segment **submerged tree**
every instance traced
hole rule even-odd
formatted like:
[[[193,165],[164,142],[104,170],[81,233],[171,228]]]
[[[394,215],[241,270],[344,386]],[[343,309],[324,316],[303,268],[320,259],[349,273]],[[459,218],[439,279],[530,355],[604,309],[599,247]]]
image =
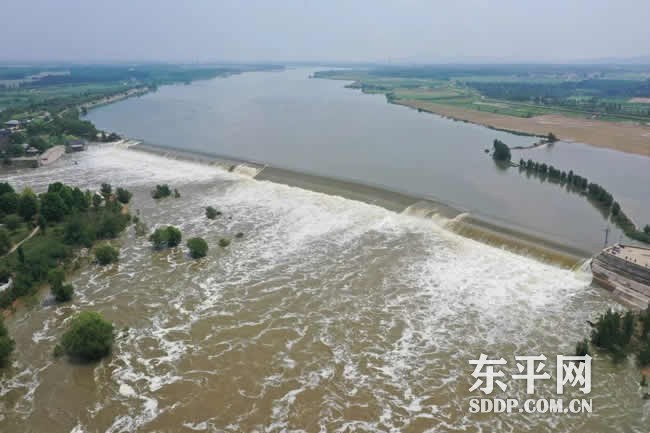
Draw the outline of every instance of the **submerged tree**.
[[[112,347],[113,339],[113,325],[104,319],[99,313],[86,311],[80,313],[72,319],[66,331],[62,337],[59,349],[55,349],[55,352],[63,352],[72,358],[84,361],[92,361],[100,359],[109,354]]]
[[[189,249],[191,257],[195,259],[205,257],[207,253],[208,249],[208,244],[204,239],[199,237],[195,237],[188,240],[187,245]]]
[[[154,249],[162,249],[170,247],[174,247],[180,244],[182,237],[181,231],[177,228],[173,226],[168,226],[164,228],[158,228],[150,235],[149,240],[153,245]]]
[[[511,153],[509,148],[506,144],[496,138],[493,143],[493,149],[494,147],[493,155],[493,159],[499,161],[511,161]]]

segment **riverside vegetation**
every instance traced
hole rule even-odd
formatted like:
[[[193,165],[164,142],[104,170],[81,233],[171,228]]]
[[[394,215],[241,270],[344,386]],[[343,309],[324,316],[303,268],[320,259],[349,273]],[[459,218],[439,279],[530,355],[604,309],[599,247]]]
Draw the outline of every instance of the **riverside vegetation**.
[[[70,269],[76,250],[83,247],[91,248],[97,240],[116,238],[126,227],[131,219],[118,198],[113,193],[109,184],[102,185],[102,195],[56,182],[49,185],[46,192],[37,195],[27,187],[19,195],[9,183],[0,183],[0,207],[5,227],[0,237],[5,236],[5,253],[0,259],[0,277],[6,288],[0,293],[0,308],[8,308],[17,298],[35,295],[42,286],[49,285],[56,302],[66,302],[73,298],[74,287],[65,283],[66,270]],[[0,328],[0,361],[6,360],[13,349],[13,344],[3,324]],[[70,354],[84,356],[84,352],[70,336],[63,348],[70,348]],[[122,200],[131,193],[122,189]],[[89,321],[83,320],[79,326],[92,325]]]
[[[589,350],[589,344],[611,355],[616,362],[624,359],[630,354],[634,354],[640,368],[650,366],[650,306],[645,310],[637,312],[628,311],[624,313],[610,309],[600,316],[596,322],[591,324],[593,328],[589,341],[580,342],[577,347],[577,352],[583,354]]]
[[[592,182],[571,170],[567,172],[546,164],[537,162],[530,159],[526,161],[522,158],[518,163],[519,170],[536,176],[543,180],[548,180],[562,186],[566,186],[567,190],[587,197],[592,204],[604,212],[606,217],[611,219],[629,238],[645,243],[650,243],[650,224],[646,224],[641,231],[624,212],[618,202],[614,200],[613,195],[600,185]],[[502,140],[495,139],[493,143],[493,151],[492,156],[495,161],[516,165],[511,162],[511,150]],[[549,134],[546,143],[552,143],[557,139],[553,134]]]
[[[535,175],[544,180],[547,179],[561,186],[566,186],[567,190],[587,197],[591,203],[606,213],[606,217],[610,218],[629,238],[645,243],[650,243],[650,225],[645,225],[641,231],[637,227],[623,211],[619,203],[614,199],[613,195],[604,188],[598,184],[588,181],[588,179],[570,170],[567,172],[554,167],[545,163],[534,162],[531,158],[527,162],[522,159],[519,162],[519,169],[527,173]]]

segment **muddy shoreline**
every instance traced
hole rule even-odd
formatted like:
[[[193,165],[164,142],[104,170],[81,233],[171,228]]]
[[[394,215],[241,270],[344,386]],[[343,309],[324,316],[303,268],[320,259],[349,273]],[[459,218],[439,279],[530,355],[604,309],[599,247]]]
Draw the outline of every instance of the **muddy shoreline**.
[[[618,151],[650,157],[650,127],[638,124],[619,122],[608,122],[596,120],[569,117],[559,114],[552,114],[525,118],[521,118],[499,114],[483,112],[457,107],[427,102],[410,100],[399,100],[392,103],[434,114],[454,120],[477,124],[488,128],[515,134],[544,137],[551,132],[557,136],[559,140],[580,142],[586,144]]]

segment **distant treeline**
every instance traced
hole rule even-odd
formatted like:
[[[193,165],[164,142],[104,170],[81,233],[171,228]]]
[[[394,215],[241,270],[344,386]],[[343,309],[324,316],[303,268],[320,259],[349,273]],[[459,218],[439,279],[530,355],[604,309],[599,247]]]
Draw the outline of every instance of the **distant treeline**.
[[[529,80],[540,76],[573,74],[578,77],[587,78],[593,74],[619,73],[623,70],[631,72],[647,72],[647,66],[643,65],[605,65],[601,64],[595,65],[584,64],[580,65],[562,64],[478,64],[472,65],[452,64],[444,65],[398,66],[376,66],[367,70],[368,75],[376,76],[427,79],[446,79],[476,76],[515,76]]]
[[[562,185],[566,185],[570,190],[584,195],[588,197],[590,201],[606,212],[608,217],[630,238],[646,243],[650,243],[650,225],[646,225],[641,232],[622,210],[620,205],[606,189],[595,183],[589,182],[587,178],[579,175],[570,170],[569,172],[563,171],[545,163],[534,162],[531,158],[527,161],[521,159],[519,163],[520,170],[535,174],[543,178],[548,178]]]
[[[20,68],[6,67],[0,67],[0,79],[20,80],[40,73],[59,72],[33,80],[20,83],[20,87],[31,88],[55,85],[76,84],[92,84],[136,81],[141,83],[158,84],[191,81],[212,78],[218,76],[242,72],[250,70],[269,70],[279,68],[273,65],[233,66],[174,65],[162,64],[145,64],[143,65],[83,65],[63,66],[55,68],[37,67]]]
[[[556,83],[522,82],[467,82],[466,84],[478,90],[483,94],[491,98],[504,99],[520,101],[534,100],[545,101],[562,99],[577,95],[583,95],[587,97],[650,97],[650,80],[640,81],[603,79],[588,79],[579,81],[567,81]]]

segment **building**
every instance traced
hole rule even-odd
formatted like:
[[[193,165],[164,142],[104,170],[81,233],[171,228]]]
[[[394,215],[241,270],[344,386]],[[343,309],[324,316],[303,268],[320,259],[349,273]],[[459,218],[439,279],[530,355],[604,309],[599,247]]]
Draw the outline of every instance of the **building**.
[[[21,124],[21,122],[17,120],[10,120],[6,122],[5,123],[5,127],[11,130],[14,130],[20,128]]]
[[[617,297],[633,308],[646,309],[650,301],[650,249],[638,246],[617,244],[606,248],[599,254],[592,259],[591,268],[594,282],[613,292]]]
[[[74,140],[69,140],[66,144],[66,150],[68,153],[73,152],[78,152],[86,150],[86,141],[82,139],[72,139]]]

